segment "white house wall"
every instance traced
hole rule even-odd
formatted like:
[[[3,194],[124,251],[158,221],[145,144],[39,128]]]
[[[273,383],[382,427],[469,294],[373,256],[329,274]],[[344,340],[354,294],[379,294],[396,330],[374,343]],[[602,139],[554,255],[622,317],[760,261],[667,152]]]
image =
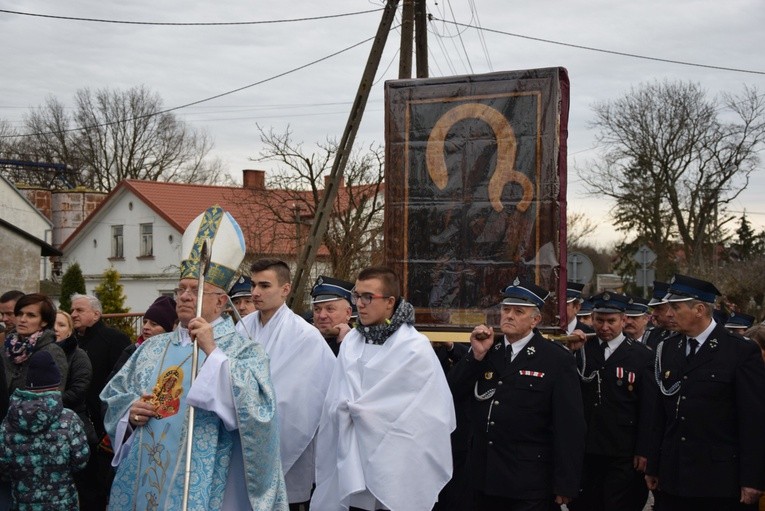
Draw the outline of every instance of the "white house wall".
[[[51,243],[52,237],[52,223],[10,183],[5,178],[0,178],[0,218],[10,223],[31,235],[43,241]],[[36,290],[39,286],[39,281],[48,278],[51,269],[47,259],[40,256],[39,245],[36,256],[40,262],[33,268],[36,274],[34,278],[38,281],[35,285]]]
[[[166,220],[126,189],[120,195],[112,197],[93,218],[87,219],[87,226],[66,249],[64,272],[70,263],[78,262],[85,278],[87,292],[91,294],[99,283],[105,270],[112,266],[120,273],[122,285],[126,295],[126,305],[133,312],[143,312],[160,294],[170,292],[177,284],[179,272],[181,233],[168,224]],[[140,224],[153,224],[153,257],[140,257]],[[123,258],[112,258],[112,227],[116,225],[123,225]]]
[[[0,218],[23,230],[29,234],[39,239],[50,243],[51,239],[51,222],[43,215],[14,187],[4,179],[0,179]]]

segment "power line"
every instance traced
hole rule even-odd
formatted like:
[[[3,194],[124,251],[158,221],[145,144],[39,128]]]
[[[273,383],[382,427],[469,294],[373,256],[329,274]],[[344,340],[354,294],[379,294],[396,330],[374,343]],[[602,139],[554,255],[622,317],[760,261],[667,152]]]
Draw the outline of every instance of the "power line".
[[[471,74],[474,74],[474,72],[470,58],[465,46],[463,38],[461,33],[458,33],[460,43],[466,58]],[[450,0],[446,0],[453,19],[456,25],[456,17]],[[472,18],[471,21],[472,23]]]
[[[61,16],[0,9],[0,13],[13,14],[32,17],[72,21],[78,21],[117,24],[161,26],[225,26],[269,24],[319,20],[351,16],[376,12],[383,10],[382,8],[339,14],[311,17],[257,21],[229,22],[161,22],[139,21],[116,20],[92,18]]]
[[[629,53],[586,46],[519,34],[465,24],[454,21],[450,21],[437,18],[431,15],[429,19],[463,27],[520,38],[541,42],[563,46],[610,54],[634,58],[689,66],[750,74],[765,75],[765,71],[761,71],[733,68],[695,63]]]
[[[22,138],[37,136],[43,136],[94,129],[156,116],[214,100],[276,79],[296,72],[341,54],[364,44],[375,39],[373,36],[356,43],[336,52],[310,62],[300,66],[253,83],[209,97],[174,107],[144,115],[134,117],[105,123],[81,127],[49,132],[30,133],[17,135],[6,135],[0,136],[0,139],[17,137]]]
[[[486,59],[489,71],[494,71],[493,67],[484,35],[482,30],[478,30],[479,39],[484,55]],[[479,16],[477,7],[474,0],[469,0],[471,12],[475,18],[476,23],[478,27],[481,27],[480,17]]]
[[[433,32],[436,36],[436,41],[438,44],[442,54],[444,57],[447,65],[452,75],[456,75],[457,73],[455,68],[452,62],[451,58],[446,50],[444,42],[442,37],[434,26]]]

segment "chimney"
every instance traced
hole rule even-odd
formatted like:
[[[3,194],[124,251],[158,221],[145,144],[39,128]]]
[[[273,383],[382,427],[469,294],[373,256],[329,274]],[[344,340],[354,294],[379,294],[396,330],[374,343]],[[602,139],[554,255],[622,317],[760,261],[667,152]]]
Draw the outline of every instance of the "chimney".
[[[252,189],[263,190],[266,188],[265,183],[265,170],[243,169],[243,189]]]

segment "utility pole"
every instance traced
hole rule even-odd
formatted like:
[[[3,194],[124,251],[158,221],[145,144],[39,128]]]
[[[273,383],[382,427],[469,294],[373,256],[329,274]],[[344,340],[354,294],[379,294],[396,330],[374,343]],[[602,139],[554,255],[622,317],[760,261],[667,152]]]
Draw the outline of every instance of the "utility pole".
[[[426,0],[415,0],[415,10],[414,14],[415,28],[415,34],[416,66],[417,78],[428,78],[428,61],[427,38],[427,21]]]
[[[395,15],[399,0],[388,0],[381,19],[349,116],[345,129],[337,149],[336,155],[311,227],[310,233],[298,259],[292,285],[292,291],[288,300],[288,306],[293,307],[298,304],[302,304],[305,286],[309,271],[313,266],[318,250],[327,231],[329,221],[343,175],[364,111],[369,95]]]
[[[414,38],[414,49],[416,56],[416,70],[417,78],[428,78],[427,27],[427,17],[425,0],[404,0],[402,11],[400,55],[399,70],[399,79],[412,79],[412,68],[413,38]]]
[[[412,77],[412,63],[413,43],[415,24],[415,9],[414,4],[415,0],[404,0],[402,10],[401,34],[400,53],[399,72],[398,79],[408,79]]]

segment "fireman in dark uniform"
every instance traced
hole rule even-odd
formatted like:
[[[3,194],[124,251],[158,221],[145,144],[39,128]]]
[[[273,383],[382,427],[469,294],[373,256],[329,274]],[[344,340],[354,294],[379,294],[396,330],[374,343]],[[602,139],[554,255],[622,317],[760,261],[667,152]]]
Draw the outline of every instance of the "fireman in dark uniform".
[[[640,297],[630,296],[630,302],[625,311],[625,323],[623,333],[629,338],[635,341],[645,344],[653,327],[650,322],[648,301]]]
[[[713,304],[720,293],[712,283],[677,274],[670,283],[669,293],[666,298],[670,305],[669,320],[676,333],[663,341],[656,350],[655,375],[659,393],[654,415],[655,427],[651,442],[646,479],[649,488],[659,487],[662,491],[661,511],[724,511],[737,509],[739,503],[750,504],[756,502],[765,484],[765,437],[762,432],[765,421],[765,366],[758,346],[751,341],[730,332],[712,319]]]
[[[476,326],[471,333],[471,350],[451,371],[448,378],[456,402],[469,399],[472,434],[467,463],[470,486],[474,493],[473,509],[483,511],[547,511],[555,509],[577,495],[581,476],[585,429],[581,395],[574,358],[566,348],[557,343],[546,339],[534,330],[541,318],[540,310],[549,293],[534,285],[522,285],[517,281],[505,289],[501,308],[501,336],[495,338],[493,329],[485,325]]]
[[[576,314],[578,323],[591,327],[592,325],[592,304],[591,299],[587,298],[582,300],[579,310]]]
[[[664,298],[667,294],[669,286],[667,282],[654,281],[653,294],[651,299],[648,304],[651,309],[651,322],[654,325],[645,341],[646,345],[654,351],[658,344],[673,333],[669,328],[669,323],[667,319],[667,312],[670,307],[668,303]]]
[[[644,479],[650,432],[650,418],[653,411],[656,391],[652,376],[653,366],[653,353],[645,345],[626,336],[623,332],[626,310],[630,304],[630,299],[623,295],[606,292],[593,297],[593,324],[597,336],[588,340],[577,355],[587,429],[582,494],[569,505],[570,511],[641,511],[646,503],[648,492]]]
[[[566,310],[568,323],[566,329],[567,334],[571,334],[576,330],[580,330],[585,333],[593,333],[594,331],[591,326],[581,321],[579,316],[584,300],[582,297],[582,292],[584,288],[584,284],[572,282],[567,282],[566,299]]]
[[[325,276],[319,276],[316,281],[311,291],[312,303],[312,323],[320,332],[336,357],[338,353],[342,339],[351,329],[350,324],[354,309],[351,303],[351,294],[354,284],[350,282]]]
[[[723,326],[729,331],[743,336],[745,331],[752,327],[755,321],[755,317],[746,313],[732,312]]]

